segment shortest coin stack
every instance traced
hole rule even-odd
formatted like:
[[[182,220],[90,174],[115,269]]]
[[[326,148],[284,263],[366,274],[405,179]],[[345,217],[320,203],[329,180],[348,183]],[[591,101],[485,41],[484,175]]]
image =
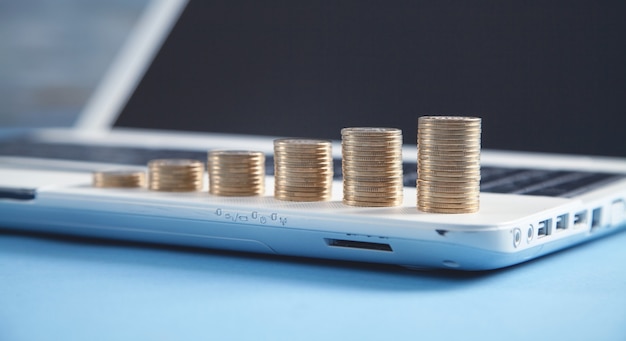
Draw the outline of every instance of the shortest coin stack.
[[[214,195],[227,196],[251,196],[263,194],[264,190],[265,166],[265,156],[262,152],[252,151],[223,151],[217,150],[208,152],[209,192]]]
[[[481,119],[474,117],[442,116],[425,116],[418,119],[418,155],[417,208],[422,211],[433,213],[473,213],[479,211],[480,173],[480,151]]]
[[[333,167],[332,144],[327,140],[305,139],[276,139],[274,143],[275,184],[274,193],[276,199],[290,201],[321,201],[330,200],[332,193]]]
[[[93,173],[93,187],[102,188],[136,188],[145,186],[145,172],[134,170],[113,170],[111,171],[97,171]]]
[[[403,201],[402,137],[402,130],[393,128],[359,127],[341,129],[342,141],[343,200],[345,205],[368,207],[388,207],[401,205]]]
[[[159,159],[148,162],[149,182],[149,189],[156,191],[182,192],[193,191],[200,191],[203,187],[204,167],[204,163],[198,160],[176,159]]]

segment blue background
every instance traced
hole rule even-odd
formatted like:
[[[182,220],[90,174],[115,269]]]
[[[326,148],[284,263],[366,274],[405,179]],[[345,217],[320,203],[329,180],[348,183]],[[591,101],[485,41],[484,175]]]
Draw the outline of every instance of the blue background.
[[[626,233],[622,233],[504,270],[479,273],[439,271],[412,271],[395,267],[289,258],[67,238],[53,238],[4,232],[0,233],[0,340],[158,340],[233,339],[262,340],[380,339],[413,340],[452,339],[511,340],[544,339],[575,340],[626,340]]]

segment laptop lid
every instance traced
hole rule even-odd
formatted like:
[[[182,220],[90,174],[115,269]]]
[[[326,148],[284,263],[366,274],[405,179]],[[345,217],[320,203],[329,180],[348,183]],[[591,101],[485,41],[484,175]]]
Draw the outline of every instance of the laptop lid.
[[[4,132],[35,128],[72,126],[107,70],[130,30],[134,27],[150,0],[84,2],[73,0],[60,2],[41,0],[5,1],[0,4],[0,86],[0,127]]]
[[[110,129],[126,103],[133,94],[139,82],[150,65],[186,4],[186,0],[149,0],[139,19],[133,28],[112,64],[75,123],[75,127],[80,130],[93,130],[100,131]]]
[[[626,30],[626,23],[620,15],[626,8],[625,3],[608,1],[499,2],[365,1],[313,2],[198,1],[192,0],[187,5],[146,71],[136,85],[125,83],[132,92],[120,106],[119,117],[109,116],[115,127],[121,127],[338,139],[340,129],[349,126],[389,126],[402,128],[406,143],[415,144],[417,117],[429,114],[473,115],[483,117],[483,148],[562,153],[626,156],[626,146],[624,142],[626,77],[626,48],[619,33]],[[175,18],[178,7],[171,5],[165,21]]]

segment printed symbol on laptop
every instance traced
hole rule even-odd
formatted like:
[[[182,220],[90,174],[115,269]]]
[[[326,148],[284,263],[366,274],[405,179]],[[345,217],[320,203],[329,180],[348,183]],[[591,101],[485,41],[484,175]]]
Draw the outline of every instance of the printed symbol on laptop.
[[[260,214],[256,211],[253,211],[250,216],[252,220],[257,220],[262,224],[266,224],[267,222],[267,217],[266,217],[262,215],[258,215]]]
[[[281,216],[277,213],[263,214],[257,211],[253,211],[249,213],[235,212],[228,212],[221,208],[217,208],[214,212],[214,215],[228,221],[253,224],[260,224],[264,225],[268,224],[286,226],[288,221],[287,217]]]
[[[242,222],[246,222],[248,221],[248,217],[244,215],[240,215],[239,213],[225,213],[224,216],[225,219],[228,220],[235,222],[239,221]]]

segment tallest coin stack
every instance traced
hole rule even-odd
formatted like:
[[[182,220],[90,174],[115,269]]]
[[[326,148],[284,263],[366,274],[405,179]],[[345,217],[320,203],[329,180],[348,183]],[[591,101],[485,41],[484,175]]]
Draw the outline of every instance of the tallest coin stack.
[[[474,117],[440,116],[425,116],[418,119],[418,129],[417,208],[423,212],[436,213],[476,213],[479,209],[481,129],[481,119]]]

